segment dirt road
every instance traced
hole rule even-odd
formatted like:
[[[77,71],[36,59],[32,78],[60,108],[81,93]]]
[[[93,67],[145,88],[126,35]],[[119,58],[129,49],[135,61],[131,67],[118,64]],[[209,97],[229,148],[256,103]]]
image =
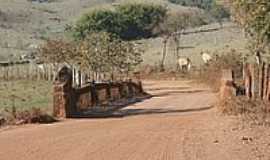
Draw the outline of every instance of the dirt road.
[[[197,159],[214,160],[250,159],[250,155],[253,151],[245,148],[240,136],[232,137],[231,130],[227,131],[229,123],[220,121],[212,107],[216,100],[215,95],[208,90],[192,87],[186,82],[167,82],[157,81],[153,82],[147,81],[146,88],[154,97],[123,109],[119,112],[125,116],[121,118],[93,119],[86,119],[68,120],[58,123],[46,125],[32,125],[4,131],[0,132],[0,160],[179,160],[193,160]]]

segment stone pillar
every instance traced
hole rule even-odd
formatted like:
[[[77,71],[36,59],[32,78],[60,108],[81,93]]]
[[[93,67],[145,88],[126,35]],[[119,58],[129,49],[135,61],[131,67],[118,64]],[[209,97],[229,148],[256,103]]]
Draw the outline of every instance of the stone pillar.
[[[263,100],[267,100],[268,102],[267,94],[268,90],[269,78],[269,66],[270,65],[266,64],[264,70],[264,81],[263,96]]]
[[[233,74],[232,70],[223,70],[222,73],[221,85],[220,92],[220,100],[222,101],[232,98],[234,96],[236,96],[236,88],[234,83]]]
[[[72,70],[66,67],[63,67],[58,73],[56,78],[54,82],[53,107],[53,114],[58,118],[70,118],[74,112],[73,97],[72,98],[73,93],[72,82]]]

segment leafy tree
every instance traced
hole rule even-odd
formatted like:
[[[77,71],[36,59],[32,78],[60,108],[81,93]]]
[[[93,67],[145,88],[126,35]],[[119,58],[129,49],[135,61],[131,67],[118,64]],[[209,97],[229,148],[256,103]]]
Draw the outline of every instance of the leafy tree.
[[[114,11],[110,10],[95,10],[82,16],[73,28],[70,29],[73,31],[73,35],[75,39],[82,39],[86,37],[89,33],[93,32],[97,32],[101,31],[117,34],[121,33],[123,29],[126,26],[121,25],[121,21],[122,19],[118,13]]]
[[[67,42],[63,40],[47,40],[47,42],[39,49],[39,53],[42,61],[46,62],[47,63],[56,63],[54,64],[61,63],[72,63],[73,58],[75,51],[75,46],[73,42]]]
[[[136,49],[135,45],[131,42],[127,42],[123,41],[116,36],[105,32],[99,32],[97,33],[92,33],[87,36],[84,40],[80,42],[78,53],[78,61],[82,62],[81,65],[84,69],[93,71],[96,73],[110,73],[112,79],[114,79],[114,75],[118,73],[124,73],[128,74],[131,71],[139,64],[142,62],[141,53],[143,51]]]
[[[115,9],[121,15],[122,19],[122,25],[126,28],[122,30],[123,32],[119,34],[122,38],[126,39],[130,39],[148,37],[152,35],[152,31],[156,25],[162,21],[166,15],[166,8],[160,5],[146,4],[137,4],[133,3],[135,4],[131,4],[121,5]]]
[[[73,35],[76,39],[82,39],[86,37],[89,33],[102,31],[117,35],[121,38],[127,40],[135,39],[152,36],[152,31],[156,24],[158,24],[165,17],[166,13],[166,8],[162,6],[158,5],[148,4],[140,4],[132,3],[130,4],[125,4],[118,6],[113,10],[96,10],[86,14],[82,16],[82,17],[76,24],[72,29]]]
[[[268,0],[252,0],[254,1],[246,0],[231,0],[232,11],[234,16],[234,20],[238,22],[245,30],[246,32],[251,38],[253,42],[253,46],[252,48],[257,52],[261,52],[262,50],[266,51],[265,47],[269,47],[270,37],[270,1]]]
[[[134,43],[128,42],[123,41],[116,36],[112,34],[105,32],[93,32],[81,41],[67,42],[63,40],[48,40],[46,44],[40,48],[40,54],[43,60],[48,63],[59,64],[66,63],[70,65],[75,65],[80,67],[85,73],[89,73],[89,71],[95,72],[95,78],[96,80],[99,74],[110,74],[113,80],[115,74],[126,74],[126,75],[142,62],[141,54],[142,50],[137,49]]]

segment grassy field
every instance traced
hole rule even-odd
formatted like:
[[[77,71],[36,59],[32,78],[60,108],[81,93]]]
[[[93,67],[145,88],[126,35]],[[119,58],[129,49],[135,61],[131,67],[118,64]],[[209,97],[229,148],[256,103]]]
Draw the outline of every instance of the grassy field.
[[[20,80],[22,81],[13,81],[5,82],[1,81],[0,84],[0,111],[6,109],[12,109],[13,105],[16,109],[21,110],[25,110],[30,109],[34,107],[37,108],[41,108],[42,110],[51,112],[52,110],[52,84],[51,82],[39,81],[24,81]]]
[[[194,28],[190,30],[198,30],[200,29],[205,30],[210,29],[219,28],[218,30],[209,32],[199,33],[186,35],[182,36],[180,44],[181,49],[180,52],[180,56],[183,57],[190,58],[193,66],[197,66],[204,65],[199,52],[208,52],[210,55],[221,54],[225,53],[233,49],[235,49],[239,52],[243,53],[247,52],[246,46],[247,40],[244,36],[242,31],[234,24],[230,22],[225,22],[223,28],[220,28],[219,24],[214,23],[209,25],[202,26],[198,28]],[[160,62],[162,55],[162,38],[154,38],[152,39],[142,40],[143,48],[145,49],[145,53],[143,56],[143,61],[144,59],[143,65],[156,65]],[[171,40],[168,45],[167,50],[167,55],[165,64],[167,68],[173,67],[176,65],[177,61],[175,54],[175,47],[176,49],[175,43]]]

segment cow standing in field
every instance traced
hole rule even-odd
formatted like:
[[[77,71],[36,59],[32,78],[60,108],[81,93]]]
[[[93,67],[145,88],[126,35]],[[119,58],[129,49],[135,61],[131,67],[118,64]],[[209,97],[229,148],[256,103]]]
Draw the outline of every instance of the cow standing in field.
[[[201,52],[201,56],[204,63],[206,64],[210,63],[208,62],[212,60],[212,56],[207,53],[203,52]]]
[[[178,61],[178,65],[181,71],[190,71],[191,67],[191,60],[188,58],[179,58]]]

